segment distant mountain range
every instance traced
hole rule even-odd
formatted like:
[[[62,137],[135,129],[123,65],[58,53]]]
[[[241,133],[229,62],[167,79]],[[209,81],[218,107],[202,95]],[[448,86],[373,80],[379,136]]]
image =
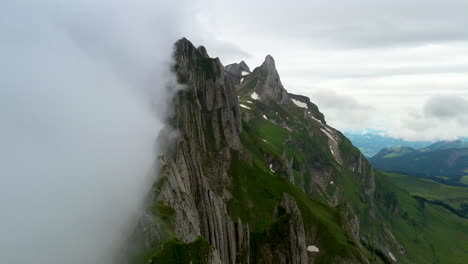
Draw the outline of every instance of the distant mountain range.
[[[369,159],[373,166],[384,171],[402,173],[421,177],[430,178],[439,182],[454,185],[468,184],[468,143],[460,140],[454,141],[445,141],[439,142],[418,150],[410,147],[387,148],[382,150],[376,155]]]
[[[416,149],[420,149],[426,147],[430,145],[435,142],[425,141],[407,141],[402,139],[386,136],[384,131],[378,130],[365,130],[364,133],[360,133],[360,131],[352,131],[344,132],[344,134],[367,158],[372,157],[377,154],[381,150],[387,148],[404,147],[408,147]]]

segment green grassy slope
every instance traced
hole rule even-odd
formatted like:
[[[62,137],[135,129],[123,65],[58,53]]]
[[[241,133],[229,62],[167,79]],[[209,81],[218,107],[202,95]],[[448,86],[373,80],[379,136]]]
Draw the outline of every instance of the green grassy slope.
[[[358,259],[359,255],[351,241],[349,234],[343,227],[343,217],[341,209],[344,205],[333,207],[327,204],[324,195],[333,193],[336,187],[331,186],[319,195],[311,196],[304,193],[303,185],[307,179],[302,168],[313,166],[331,167],[336,183],[345,199],[355,210],[361,223],[361,235],[365,244],[381,245],[379,250],[370,245],[362,253],[375,261],[392,263],[387,251],[381,248],[396,248],[393,244],[386,241],[392,235],[402,247],[402,253],[391,250],[399,263],[463,263],[464,258],[468,257],[468,222],[442,207],[414,199],[408,192],[394,185],[386,174],[376,173],[376,182],[375,209],[370,208],[371,201],[365,195],[361,184],[356,179],[356,172],[338,167],[328,148],[327,138],[319,132],[318,123],[303,119],[302,114],[295,112],[300,110],[263,103],[248,97],[241,97],[241,103],[251,108],[241,110],[249,116],[249,122],[244,123],[243,142],[253,156],[253,164],[234,164],[232,174],[234,178],[233,184],[234,188],[233,195],[235,197],[229,207],[234,217],[239,217],[253,226],[254,234],[260,234],[271,225],[271,217],[274,206],[280,201],[282,192],[287,192],[297,200],[306,223],[312,223],[310,228],[320,226],[323,232],[318,235],[327,242],[323,247],[331,252],[322,253],[322,263],[328,263],[330,254],[340,252],[345,256]],[[297,163],[295,172],[303,177],[294,186],[282,177],[280,172],[273,173],[269,169],[264,157],[269,155],[279,157],[285,152],[293,156]],[[360,154],[345,137],[340,144],[341,151],[346,154],[345,159]],[[286,123],[289,130],[279,125],[282,121]]]
[[[377,168],[384,171],[406,174],[428,178],[444,183],[454,185],[463,185],[463,176],[468,175],[468,148],[437,149],[424,151],[410,150],[409,147],[407,151],[400,151],[400,149],[385,149],[370,159],[371,163]]]
[[[386,148],[405,147],[409,147],[415,149],[420,149],[428,146],[432,144],[432,142],[426,141],[405,141],[405,140],[384,135],[380,135],[371,133],[364,134],[349,132],[344,132],[345,136],[351,140],[355,146],[359,148],[362,153],[367,157],[372,157],[377,154],[381,150]]]
[[[392,181],[402,188],[408,191],[411,195],[415,196],[419,196],[425,198],[429,200],[435,200],[443,202],[447,204],[453,208],[457,210],[462,210],[462,204],[466,204],[468,207],[468,187],[462,187],[445,185],[428,179],[417,178],[417,177],[407,175],[388,173],[384,173],[392,179]]]
[[[451,213],[443,207],[412,198],[409,193],[391,184],[386,176],[377,178],[382,181],[381,186],[385,186],[387,192],[393,193],[394,198],[398,206],[398,212],[391,214],[384,209],[379,212],[383,218],[385,223],[399,242],[405,248],[408,259],[404,262],[413,263],[465,263],[468,252],[468,221]]]
[[[344,220],[338,209],[325,204],[319,201],[310,199],[300,188],[292,184],[285,178],[270,171],[258,155],[264,150],[268,151],[267,144],[263,145],[248,144],[249,148],[253,154],[253,164],[249,164],[239,158],[239,153],[233,153],[230,174],[233,179],[232,186],[232,192],[233,198],[227,206],[233,219],[241,218],[242,222],[248,222],[251,228],[254,248],[255,243],[264,239],[265,231],[273,226],[272,218],[273,212],[285,192],[291,195],[296,201],[303,217],[304,225],[306,232],[317,232],[317,239],[323,249],[319,254],[316,263],[329,263],[331,257],[340,256],[359,260],[361,256],[346,230],[343,228]],[[247,128],[243,135],[243,142],[250,143],[257,139],[250,136]]]

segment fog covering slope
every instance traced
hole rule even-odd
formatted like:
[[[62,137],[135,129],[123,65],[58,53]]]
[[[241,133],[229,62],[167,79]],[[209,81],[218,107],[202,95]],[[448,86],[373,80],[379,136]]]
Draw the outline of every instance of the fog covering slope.
[[[180,26],[189,6],[185,0],[173,5],[170,1],[20,1],[3,2],[0,12],[0,141],[0,263],[108,263],[122,242],[154,177],[150,172],[159,150],[155,146],[156,136],[163,126],[165,103],[170,96],[166,85],[173,78],[169,72],[173,42],[180,37]]]

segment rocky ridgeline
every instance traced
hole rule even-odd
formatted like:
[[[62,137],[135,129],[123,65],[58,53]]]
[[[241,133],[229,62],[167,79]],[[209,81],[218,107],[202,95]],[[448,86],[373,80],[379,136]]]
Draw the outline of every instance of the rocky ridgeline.
[[[341,141],[346,140],[342,134],[327,125],[323,116],[315,105],[306,97],[288,93],[283,86],[276,68],[274,59],[268,54],[263,64],[252,72],[244,62],[223,66],[218,58],[210,58],[204,47],[195,48],[186,38],[175,43],[174,70],[180,82],[188,87],[176,95],[173,107],[174,113],[169,122],[171,129],[178,132],[179,136],[169,150],[160,160],[160,180],[155,186],[149,201],[150,205],[142,217],[130,241],[130,255],[143,255],[165,247],[165,240],[175,240],[186,246],[201,237],[209,244],[209,249],[200,262],[195,261],[193,254],[188,257],[192,263],[223,263],[227,264],[246,263],[313,263],[317,256],[306,250],[308,243],[317,242],[318,227],[304,227],[304,220],[294,198],[286,193],[272,214],[273,226],[266,230],[264,236],[277,242],[273,243],[266,240],[256,240],[255,250],[252,249],[251,228],[248,223],[242,223],[240,219],[232,219],[228,210],[228,204],[232,197],[229,187],[233,183],[229,172],[233,152],[239,153],[242,160],[252,165],[252,155],[241,142],[243,123],[238,95],[258,95],[258,100],[288,107],[302,114],[304,119],[318,129],[307,133],[312,137],[324,138],[326,143],[320,148],[325,152],[331,152],[334,159],[333,163],[309,160],[305,161],[307,168],[299,171],[309,186],[302,183],[301,187],[307,194],[311,188],[318,188],[331,206],[344,202],[333,175],[345,170],[355,172],[355,178],[363,185],[368,202],[373,200],[375,189],[374,171],[358,151],[342,152]],[[341,223],[343,230],[349,230],[349,236],[357,247],[355,255],[364,263],[368,262],[359,251],[360,239],[359,220],[349,205],[343,213],[348,222]],[[283,157],[265,157],[265,163],[270,162],[270,170],[274,173],[276,167],[281,169],[289,180],[295,185],[293,172],[297,162],[284,152]],[[355,259],[336,256],[333,263],[358,263]],[[241,86],[248,81],[253,84],[248,89]],[[336,190],[332,193],[325,191],[331,185]],[[280,231],[280,241],[274,240]],[[156,261],[150,257],[149,262]],[[258,191],[263,192],[260,185]]]
[[[227,65],[225,68],[227,75],[232,78],[234,83],[236,84],[240,84],[243,80],[245,76],[251,73],[250,69],[247,64],[243,61],[239,62],[241,63],[235,63]]]
[[[258,81],[255,87],[254,91],[259,95],[260,99],[268,101],[274,101],[280,104],[290,104],[291,102],[287,92],[283,86],[280,79],[279,75],[276,69],[275,61],[271,55],[267,55],[262,65],[254,70],[253,75]]]

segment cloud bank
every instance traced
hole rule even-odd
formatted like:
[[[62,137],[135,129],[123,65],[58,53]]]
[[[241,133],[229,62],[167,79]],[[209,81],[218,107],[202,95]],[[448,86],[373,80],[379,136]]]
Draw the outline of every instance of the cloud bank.
[[[402,136],[402,134],[406,137],[414,140],[421,139],[451,140],[456,139],[462,135],[468,135],[468,99],[460,96],[450,95],[440,95],[429,97],[420,109],[411,109],[406,116],[402,117],[402,130],[398,131],[393,131],[393,135]]]
[[[251,68],[260,65],[266,54],[273,54],[285,88],[294,93],[308,96],[322,108],[328,123],[342,130],[354,129],[357,124],[388,131],[407,139],[414,138],[415,134],[407,126],[405,121],[410,112],[416,112],[421,117],[412,124],[433,122],[424,112],[423,106],[430,97],[442,95],[468,98],[468,37],[466,13],[468,2],[464,0],[430,1],[373,1],[369,0],[339,1],[311,0],[271,1],[263,0],[255,1],[239,0],[235,1],[219,1],[208,6],[199,15],[203,21],[205,35],[215,36],[215,41],[207,38],[203,42],[209,48],[219,42],[235,43],[251,56],[247,59],[242,54],[220,49],[218,53],[224,63],[237,62],[244,58]],[[340,109],[328,107],[313,99],[316,93],[327,93],[331,91],[372,107],[374,111],[367,111],[361,118],[364,122],[351,118],[344,112],[337,114]],[[437,122],[438,129],[424,131],[424,136],[434,139],[446,137],[447,133],[441,131],[449,130],[460,136],[467,135],[466,125],[462,126],[458,123],[452,126],[451,122]]]
[[[468,124],[468,100],[462,97],[454,96],[448,96],[447,95],[443,96],[431,97],[424,106],[424,113],[426,116],[435,118],[446,121],[455,120],[462,124]]]
[[[0,145],[0,263],[111,263],[112,255],[116,253],[155,176],[151,169],[160,150],[155,147],[155,139],[162,128],[167,101],[170,96],[167,86],[172,77],[169,71],[173,42],[184,34],[182,24],[189,23],[192,1],[151,1],[46,1],[6,1],[0,10],[0,71]]]
[[[342,127],[346,127],[350,129],[358,129],[368,127],[371,123],[370,119],[373,111],[374,111],[373,107],[358,102],[354,97],[338,94],[333,91],[319,91],[311,95],[311,100],[315,102],[320,106],[320,110],[327,113],[326,120],[332,120],[332,124]]]

